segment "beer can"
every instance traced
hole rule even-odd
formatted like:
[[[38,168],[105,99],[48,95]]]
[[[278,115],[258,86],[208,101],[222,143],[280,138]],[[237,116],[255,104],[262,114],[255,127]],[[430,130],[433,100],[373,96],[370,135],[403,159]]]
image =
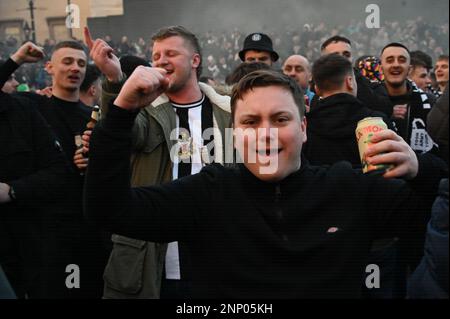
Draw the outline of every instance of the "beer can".
[[[371,139],[374,134],[380,131],[387,129],[387,126],[383,119],[379,117],[369,117],[363,119],[359,121],[356,130],[356,135],[362,167],[363,173],[382,174],[386,171],[392,167],[392,165],[380,164],[376,165],[372,165],[368,164],[365,158],[364,154],[368,147],[372,144]]]

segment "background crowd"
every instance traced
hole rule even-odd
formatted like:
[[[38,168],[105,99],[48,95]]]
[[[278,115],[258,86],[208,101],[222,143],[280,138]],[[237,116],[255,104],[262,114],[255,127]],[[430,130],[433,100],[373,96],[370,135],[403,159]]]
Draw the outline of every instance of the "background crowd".
[[[271,70],[251,74],[271,77],[288,84],[293,93],[305,140],[292,133],[293,157],[305,156],[311,165],[333,165],[341,161],[349,161],[342,174],[367,166],[365,159],[361,159],[355,139],[355,127],[365,117],[382,117],[396,140],[390,147],[403,146],[397,154],[409,153],[404,162],[420,161],[420,169],[411,183],[385,182],[396,194],[383,190],[394,203],[382,203],[392,216],[380,211],[364,220],[345,215],[355,202],[364,214],[367,201],[332,185],[323,194],[349,199],[348,206],[339,209],[346,219],[356,220],[355,228],[361,240],[359,256],[351,256],[352,246],[343,240],[341,245],[327,246],[333,241],[326,239],[311,248],[324,258],[319,261],[305,257],[316,277],[293,270],[294,281],[286,280],[285,274],[260,265],[255,268],[251,257],[233,262],[235,251],[232,244],[209,252],[214,259],[202,255],[205,266],[222,259],[228,262],[206,269],[210,280],[224,280],[224,287],[213,285],[219,296],[272,296],[284,284],[292,288],[283,290],[283,297],[308,297],[309,291],[301,285],[309,283],[317,297],[339,297],[339,290],[363,298],[448,297],[448,178],[448,82],[448,24],[436,25],[419,18],[413,20],[385,22],[380,29],[369,29],[361,23],[329,27],[326,23],[301,25],[296,29],[244,34],[238,30],[201,32],[196,35],[181,26],[162,28],[150,40],[108,35],[92,40],[87,28],[84,40],[56,42],[47,39],[40,47],[31,43],[21,44],[11,38],[1,44],[0,83],[0,136],[6,156],[0,156],[0,207],[6,209],[0,220],[1,263],[19,298],[192,298],[191,273],[200,272],[191,266],[190,244],[196,240],[166,243],[164,231],[160,241],[150,242],[146,227],[153,227],[153,223],[141,224],[127,220],[128,214],[117,214],[132,234],[144,235],[137,239],[104,232],[121,201],[116,181],[127,181],[126,170],[116,172],[119,177],[101,185],[88,184],[106,172],[109,155],[89,162],[91,128],[97,121],[95,105],[100,105],[104,119],[98,127],[121,141],[119,121],[132,127],[131,185],[136,186],[156,185],[199,173],[203,167],[225,153],[222,137],[236,115],[236,104],[245,98],[231,94],[231,87],[238,88],[242,77],[256,70]],[[298,234],[292,225],[283,221],[281,181],[265,199],[256,191],[272,185],[253,181],[248,188],[268,207],[256,208],[249,204],[248,211],[263,212],[263,232],[273,242],[285,241],[288,248],[267,247],[251,246],[248,253],[262,253],[264,264],[277,266],[270,256],[279,256],[281,268],[293,266],[287,260],[299,257],[288,247],[316,240],[310,237],[305,241],[292,240],[283,231],[290,230],[296,239]],[[142,79],[157,81],[165,91],[139,112],[127,112],[116,101],[127,103],[129,109],[137,107],[122,96]],[[320,248],[322,244],[345,254],[334,256],[359,267],[352,273],[344,263],[331,274],[335,280],[345,273],[354,288],[347,289],[347,280],[340,280],[340,290],[322,284],[320,266],[333,267],[324,262],[331,256]],[[370,250],[368,261],[383,268],[383,289],[374,291],[363,285],[359,266],[365,263]],[[322,201],[319,184],[314,197],[308,191],[294,186],[296,192],[315,203],[305,207],[318,217],[318,204],[334,218],[336,213],[329,201]],[[83,270],[83,288],[78,290],[67,289],[67,274],[61,270],[74,260]],[[192,133],[192,138],[176,133],[176,144],[182,147],[176,156],[189,158],[188,163],[172,161],[168,148],[172,131],[181,129]],[[399,238],[383,222],[394,220],[400,230],[403,226],[401,217],[412,224]],[[247,260],[258,276],[228,272],[234,265],[238,270]],[[292,118],[279,112],[269,118],[283,129]],[[209,141],[193,131],[217,128]],[[91,186],[109,187],[114,196],[93,191]],[[257,284],[272,280],[275,290],[260,290]],[[255,116],[242,121],[244,125],[261,125]],[[190,204],[197,188],[180,197]],[[128,146],[123,147],[122,163],[128,165]],[[373,234],[372,223],[380,225],[380,239]],[[178,223],[167,220],[169,230],[180,229]],[[220,145],[211,155],[208,142]],[[327,236],[339,231],[338,227],[330,227]],[[247,235],[246,227],[254,224],[243,222],[242,232]],[[140,68],[132,75],[139,65],[149,65],[159,68]],[[231,201],[239,214],[240,201]],[[98,226],[87,221],[86,216],[96,219]],[[225,273],[236,281],[226,283]],[[133,94],[146,100],[146,94]],[[182,201],[168,201],[182,206]],[[437,205],[430,206],[438,195]],[[255,243],[246,239],[241,244]]]
[[[300,54],[304,56],[310,61],[316,61],[320,56],[320,45],[329,37],[335,35],[341,35],[351,39],[355,58],[366,56],[377,56],[386,43],[399,42],[405,45],[412,51],[420,50],[426,53],[435,60],[449,51],[449,24],[436,24],[431,21],[426,21],[420,17],[404,21],[384,21],[380,28],[369,29],[361,22],[350,21],[349,25],[330,25],[326,23],[297,25],[299,27],[280,30],[254,30],[267,33],[273,41],[274,49],[280,54],[280,61],[275,65],[280,68],[287,57],[294,54]],[[246,35],[238,30],[229,28],[231,30],[216,30],[197,33],[203,51],[204,63],[203,75],[212,78],[219,83],[224,83],[226,78],[237,65],[241,62],[238,55]],[[152,40],[145,38],[134,39],[129,35],[105,35],[104,40],[114,49],[117,56],[135,55],[150,62],[152,53]],[[17,71],[17,78],[20,83],[26,83],[30,88],[41,89],[50,85],[51,80],[43,69],[45,61],[39,63],[25,66]],[[5,41],[0,42],[0,58],[4,59],[10,56],[21,44],[14,38],[10,38]],[[44,43],[40,43],[48,58],[56,42],[47,38]]]

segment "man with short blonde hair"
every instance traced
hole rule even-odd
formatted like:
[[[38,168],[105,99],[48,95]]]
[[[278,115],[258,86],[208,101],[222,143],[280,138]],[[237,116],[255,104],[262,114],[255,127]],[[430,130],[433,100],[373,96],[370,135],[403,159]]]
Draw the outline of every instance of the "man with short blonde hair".
[[[133,175],[131,183],[136,186],[146,186],[164,183],[197,173],[204,165],[224,160],[224,142],[225,128],[229,126],[229,97],[219,95],[213,88],[203,83],[199,83],[202,65],[202,53],[196,35],[182,26],[168,26],[160,29],[153,36],[152,65],[162,71],[165,85],[157,91],[157,98],[140,111],[133,133]],[[115,245],[105,272],[104,298],[160,298],[181,299],[190,297],[191,267],[191,259],[184,243],[172,242],[167,245],[153,242],[145,242],[114,234],[112,240],[122,246]],[[107,79],[103,85],[102,107],[108,109],[109,102],[117,96],[126,79],[121,69],[119,61],[107,43],[100,39],[92,40],[86,28],[85,37],[91,56]],[[133,278],[132,290],[114,283],[129,280],[130,272]],[[142,272],[134,273],[129,260],[143,268]],[[145,259],[134,247],[137,242],[143,248]],[[137,69],[149,69],[140,65]],[[124,269],[120,273],[115,269]]]

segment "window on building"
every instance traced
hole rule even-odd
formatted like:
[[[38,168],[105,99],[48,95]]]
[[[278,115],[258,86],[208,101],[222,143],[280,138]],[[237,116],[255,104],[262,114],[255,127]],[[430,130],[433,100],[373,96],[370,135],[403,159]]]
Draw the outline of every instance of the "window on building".
[[[23,31],[24,21],[22,20],[11,20],[7,21],[0,21],[0,40],[5,41],[8,39],[10,39],[14,38],[18,43],[22,43],[25,39],[24,29]]]
[[[58,42],[66,40],[70,40],[71,36],[70,34],[70,30],[66,27],[66,17],[57,17],[55,18],[49,18],[47,19],[49,31],[50,38]]]

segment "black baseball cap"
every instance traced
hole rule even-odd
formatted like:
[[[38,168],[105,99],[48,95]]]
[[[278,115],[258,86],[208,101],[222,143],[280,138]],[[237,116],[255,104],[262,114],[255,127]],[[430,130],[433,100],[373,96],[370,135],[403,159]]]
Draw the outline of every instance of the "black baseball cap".
[[[242,61],[245,61],[245,52],[249,50],[253,50],[269,52],[271,55],[273,63],[279,59],[279,55],[273,50],[273,46],[272,41],[268,35],[261,33],[252,33],[246,37],[244,41],[244,45],[243,49],[239,52],[239,56]]]

